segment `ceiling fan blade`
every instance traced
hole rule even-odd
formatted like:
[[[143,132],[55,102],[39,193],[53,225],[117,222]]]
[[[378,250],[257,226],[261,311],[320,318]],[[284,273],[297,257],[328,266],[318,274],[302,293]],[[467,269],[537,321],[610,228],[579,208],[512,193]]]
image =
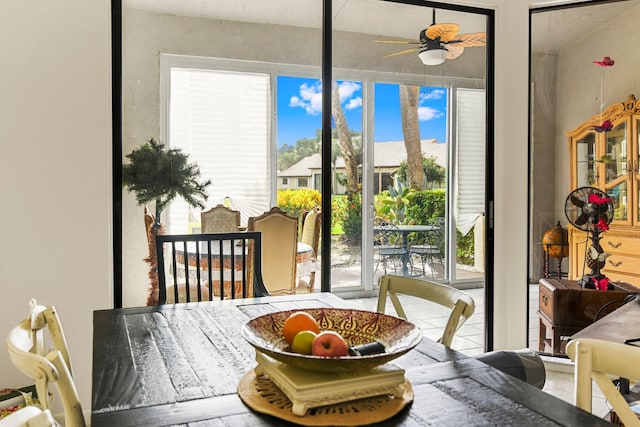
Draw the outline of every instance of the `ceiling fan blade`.
[[[414,44],[418,45],[422,44],[418,41],[400,40],[375,40],[373,41],[377,43],[394,44]]]
[[[459,25],[454,23],[444,23],[440,24],[434,24],[428,27],[425,32],[428,39],[434,40],[439,36],[441,41],[453,40],[458,38]]]
[[[464,47],[457,45],[448,45],[450,44],[446,45],[446,48],[448,52],[446,59],[454,59],[458,57],[464,53]]]
[[[390,54],[384,55],[384,57],[391,57],[400,55],[413,52],[418,51],[422,49],[421,47],[414,47],[416,48],[403,49],[405,50],[398,51]]]
[[[448,45],[454,45],[464,47],[478,47],[486,45],[486,33],[479,32],[477,33],[471,33],[459,35],[454,39],[447,41],[441,40]]]

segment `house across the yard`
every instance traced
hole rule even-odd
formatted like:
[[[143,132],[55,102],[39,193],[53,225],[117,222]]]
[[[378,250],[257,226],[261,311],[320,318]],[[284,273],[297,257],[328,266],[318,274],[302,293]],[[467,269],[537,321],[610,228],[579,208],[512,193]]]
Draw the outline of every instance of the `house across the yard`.
[[[407,155],[403,140],[402,141],[380,142],[374,144],[374,193],[377,194],[394,184],[394,175],[402,162],[406,160]],[[278,172],[278,189],[296,189],[307,188],[321,191],[321,153],[317,153],[304,158],[286,170]],[[438,143],[435,139],[426,139],[421,141],[423,155],[427,158],[433,157],[438,165],[446,168],[447,162],[447,143]],[[335,175],[345,174],[345,166],[343,157],[337,157],[335,169]],[[336,194],[342,194],[346,189],[337,182],[334,188]]]

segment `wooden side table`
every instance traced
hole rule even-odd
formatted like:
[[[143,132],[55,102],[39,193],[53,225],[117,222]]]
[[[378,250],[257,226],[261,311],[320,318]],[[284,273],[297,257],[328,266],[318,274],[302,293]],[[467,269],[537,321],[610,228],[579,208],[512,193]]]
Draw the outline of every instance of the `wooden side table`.
[[[548,318],[544,313],[539,310],[538,312],[539,320],[539,351],[544,353],[563,354],[565,353],[565,347],[569,337],[575,333],[580,331],[582,327],[562,325],[554,325],[551,319]]]
[[[631,293],[637,293],[638,289],[631,285],[617,282],[615,290],[601,291],[583,288],[575,281],[560,279],[544,278],[539,281],[539,351],[557,354],[564,354],[564,347],[569,337],[618,308],[623,304],[625,297]]]

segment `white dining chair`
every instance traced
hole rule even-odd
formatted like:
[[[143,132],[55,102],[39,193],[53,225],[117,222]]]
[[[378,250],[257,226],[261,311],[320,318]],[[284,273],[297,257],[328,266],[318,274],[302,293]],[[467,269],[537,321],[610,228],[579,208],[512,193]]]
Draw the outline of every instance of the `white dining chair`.
[[[574,375],[574,391],[575,405],[587,411],[592,413],[592,381],[596,383],[616,415],[626,427],[640,427],[640,421],[637,414],[632,410],[624,397],[612,381],[612,377],[625,378],[632,381],[640,381],[640,348],[635,346],[595,339],[581,338],[569,341],[566,347],[566,353],[571,360],[575,362]]]
[[[30,315],[11,330],[6,340],[10,359],[17,369],[34,380],[39,401],[42,409],[51,409],[49,384],[53,383],[57,385],[57,390],[64,408],[65,427],[86,427],[78,392],[73,379],[68,347],[59,317],[54,307],[45,307],[38,304],[33,298],[30,302]],[[44,350],[45,336],[53,345],[53,350]]]
[[[31,405],[20,409],[9,415],[1,419],[0,420],[0,427],[57,427],[61,425],[53,417],[49,409],[43,410],[36,406]]]
[[[384,313],[388,296],[398,316],[407,320],[407,316],[398,296],[405,295],[421,298],[443,306],[450,310],[442,335],[437,341],[450,348],[455,333],[473,313],[475,309],[475,302],[469,295],[453,287],[428,280],[396,275],[384,275],[379,280],[379,292],[376,311]]]

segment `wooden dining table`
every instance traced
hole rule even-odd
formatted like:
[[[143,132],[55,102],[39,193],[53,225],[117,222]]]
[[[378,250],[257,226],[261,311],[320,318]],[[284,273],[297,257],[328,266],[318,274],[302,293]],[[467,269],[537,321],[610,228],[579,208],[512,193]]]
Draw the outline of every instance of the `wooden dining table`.
[[[308,294],[133,308],[98,310],[94,312],[92,396],[91,426],[172,426],[176,425],[253,426],[295,425],[274,416],[255,411],[244,403],[238,393],[238,385],[243,377],[256,366],[255,350],[241,335],[241,327],[252,318],[276,311],[319,307],[358,308],[354,301],[344,300],[330,293]],[[405,376],[413,390],[413,400],[396,414],[376,424],[380,426],[500,426],[585,426],[610,425],[604,421],[568,403],[479,361],[424,337],[416,347],[393,361],[405,370]],[[300,416],[297,424],[305,425],[305,416]]]

